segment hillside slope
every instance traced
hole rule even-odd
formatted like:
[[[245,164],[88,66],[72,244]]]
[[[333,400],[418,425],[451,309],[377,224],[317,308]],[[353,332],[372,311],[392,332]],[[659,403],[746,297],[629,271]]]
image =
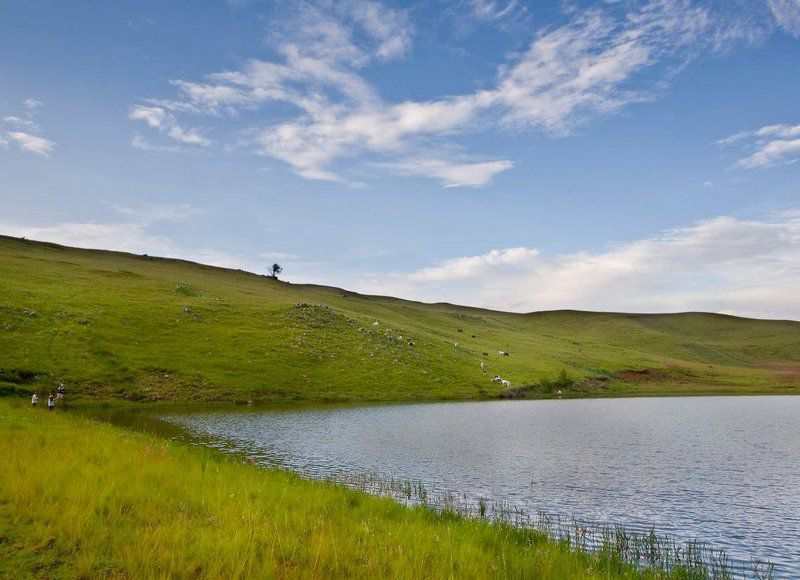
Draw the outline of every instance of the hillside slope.
[[[148,400],[406,400],[497,397],[504,389],[489,379],[496,373],[512,382],[515,396],[548,396],[560,389],[567,395],[743,393],[800,393],[800,322],[766,321],[699,313],[652,315],[563,311],[513,314],[442,304],[430,305],[383,297],[364,296],[330,287],[288,284],[257,275],[174,260],[72,248],[0,236],[0,391],[45,390],[64,380],[71,393]]]

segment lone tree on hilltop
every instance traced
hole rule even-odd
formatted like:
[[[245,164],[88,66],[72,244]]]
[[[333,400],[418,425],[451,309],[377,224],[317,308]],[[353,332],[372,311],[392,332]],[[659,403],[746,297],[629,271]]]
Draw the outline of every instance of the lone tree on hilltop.
[[[282,267],[279,264],[275,263],[268,267],[268,273],[272,278],[277,279],[278,275],[283,271]]]

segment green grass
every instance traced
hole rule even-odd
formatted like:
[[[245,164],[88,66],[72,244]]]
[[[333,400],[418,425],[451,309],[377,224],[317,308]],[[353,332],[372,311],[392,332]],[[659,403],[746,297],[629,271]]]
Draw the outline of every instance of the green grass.
[[[64,413],[29,408],[22,401],[0,400],[0,577],[224,578],[247,577],[313,577],[482,578],[489,577],[548,578],[637,577],[641,575],[610,555],[577,553],[539,533],[435,512],[425,508],[411,508],[334,485],[307,481],[287,472],[262,469],[206,449],[185,446]]]
[[[617,396],[624,395],[800,393],[800,322],[755,320],[703,313],[648,315],[564,311],[513,314],[442,304],[430,305],[390,298],[365,296],[329,287],[288,284],[252,274],[180,261],[101,251],[88,251],[0,236],[0,393],[46,391],[64,380],[70,394],[138,400],[204,401],[324,401],[460,399],[498,397],[504,389],[489,380],[495,373],[509,380],[522,396],[550,396],[561,387],[564,396]],[[569,380],[562,388],[558,378],[564,370]],[[511,352],[509,357],[498,356],[499,349]],[[486,375],[481,372],[480,361],[486,361]]]

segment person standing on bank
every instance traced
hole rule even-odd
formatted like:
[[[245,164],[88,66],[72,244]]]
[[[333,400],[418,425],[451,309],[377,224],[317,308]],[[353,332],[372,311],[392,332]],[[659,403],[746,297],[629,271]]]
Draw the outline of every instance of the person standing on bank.
[[[38,397],[37,393],[34,392],[31,398],[31,403],[34,407],[38,406]]]
[[[49,411],[53,411],[55,405],[54,401],[53,396],[54,395],[50,394],[47,401],[47,406]]]

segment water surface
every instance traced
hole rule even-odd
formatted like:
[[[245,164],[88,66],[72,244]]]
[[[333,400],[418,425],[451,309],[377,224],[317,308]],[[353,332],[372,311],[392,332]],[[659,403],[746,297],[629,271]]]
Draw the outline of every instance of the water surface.
[[[773,397],[706,397],[487,402],[287,409],[265,411],[176,414],[165,417],[217,447],[242,453],[262,464],[281,466],[315,477],[371,472],[416,481],[469,495],[507,501],[518,507],[637,528],[650,526],[681,539],[702,539],[740,560],[767,559],[777,564],[779,575],[800,576],[800,396]]]

